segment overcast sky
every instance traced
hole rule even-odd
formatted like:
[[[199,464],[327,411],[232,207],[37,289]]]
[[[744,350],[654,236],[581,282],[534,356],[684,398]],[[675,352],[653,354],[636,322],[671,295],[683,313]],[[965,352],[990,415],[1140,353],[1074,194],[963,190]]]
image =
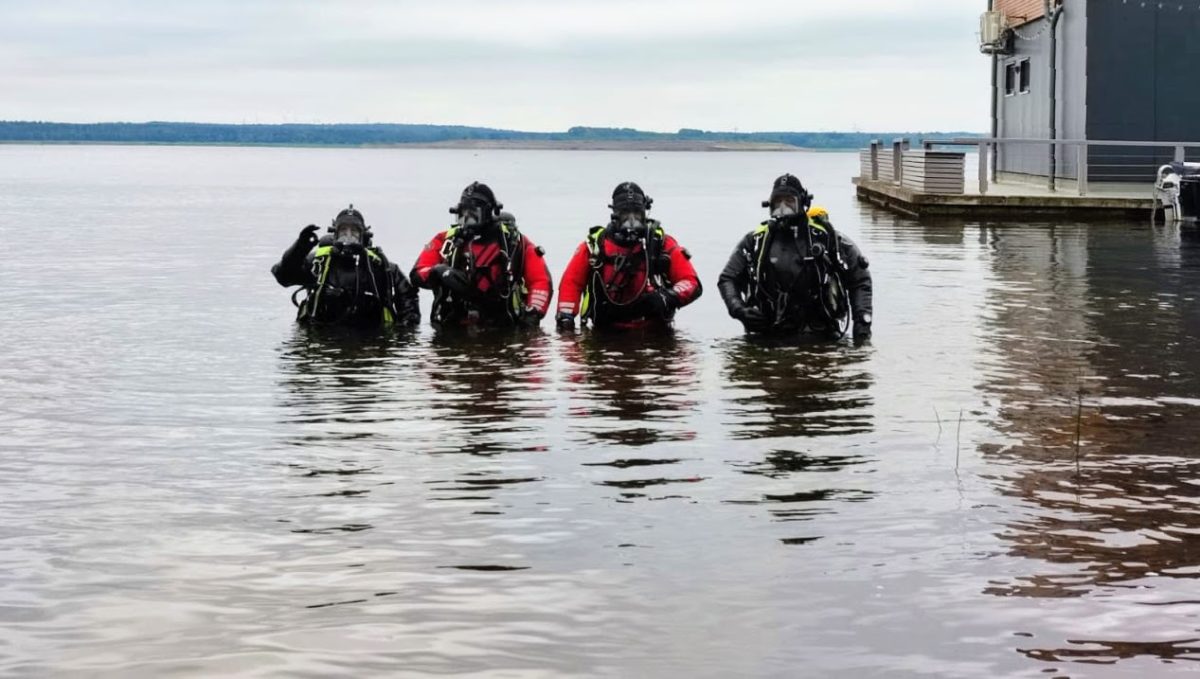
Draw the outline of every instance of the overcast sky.
[[[988,61],[977,49],[978,16],[987,6],[982,0],[353,0],[0,0],[0,119],[69,121],[342,122],[448,123],[543,131],[563,130],[573,125],[622,126],[666,132],[688,127],[712,130],[984,131],[988,123]]]

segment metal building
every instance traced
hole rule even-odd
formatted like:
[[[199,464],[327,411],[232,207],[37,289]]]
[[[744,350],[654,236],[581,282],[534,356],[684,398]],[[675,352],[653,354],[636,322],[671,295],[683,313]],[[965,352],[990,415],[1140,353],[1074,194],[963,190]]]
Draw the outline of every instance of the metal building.
[[[990,0],[981,25],[982,50],[993,57],[992,136],[1001,139],[1044,139],[1182,142],[1200,139],[1200,0]],[[1134,148],[1091,148],[1087,151],[1090,181],[1151,181],[1155,167],[1172,159],[1170,149]],[[1077,157],[1060,149],[1052,156],[1046,144],[1032,145],[1001,145],[994,162],[997,176],[1025,175],[1047,177],[1053,162],[1058,177],[1077,178]]]

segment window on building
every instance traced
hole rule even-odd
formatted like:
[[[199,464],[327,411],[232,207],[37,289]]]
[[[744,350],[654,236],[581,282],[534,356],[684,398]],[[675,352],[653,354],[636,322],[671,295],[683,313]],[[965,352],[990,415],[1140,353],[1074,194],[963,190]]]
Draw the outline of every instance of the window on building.
[[[1031,76],[1031,67],[1029,59],[1025,59],[1019,62],[1018,72],[1019,88],[1020,93],[1024,94],[1030,92]]]
[[[1014,61],[1006,64],[1004,78],[1004,90],[1005,96],[1010,96],[1016,93],[1017,73],[1017,65]]]

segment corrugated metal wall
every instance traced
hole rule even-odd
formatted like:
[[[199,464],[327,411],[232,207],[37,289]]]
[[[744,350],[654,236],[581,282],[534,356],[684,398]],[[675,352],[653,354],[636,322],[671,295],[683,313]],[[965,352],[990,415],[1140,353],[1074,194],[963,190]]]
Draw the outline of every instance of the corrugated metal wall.
[[[1063,139],[1200,142],[1200,38],[1200,6],[1112,0],[1067,0],[1059,30],[1058,138]],[[1041,21],[1019,27],[1014,54],[998,58],[999,136],[1003,138],[1046,138],[1048,133],[1048,36]],[[1089,153],[1089,177],[1095,181],[1151,181],[1157,166],[1172,159],[1174,150],[1143,147],[1093,147]],[[1046,146],[1013,146],[1002,152],[997,167],[1000,172],[1045,176],[1049,165]],[[1005,65],[1028,59],[1031,65],[1030,93],[1004,95]],[[1060,176],[1075,177],[1076,149],[1062,148],[1058,164]],[[1032,2],[997,0],[1003,11],[1018,11]],[[1192,151],[1187,160],[1200,161],[1200,152]]]
[[[1123,3],[1110,0],[1091,0],[1089,6],[1088,45],[1088,115],[1087,134],[1089,139],[1152,141],[1200,141],[1200,77],[1196,73],[1200,60],[1200,10],[1195,3],[1174,3],[1159,9],[1156,3]],[[1091,154],[1092,178],[1126,180],[1150,180],[1157,165],[1171,160],[1173,151],[1133,148],[1129,149],[1096,149]]]
[[[1009,25],[1018,26],[1029,21],[1040,18],[1044,15],[1044,0],[996,0],[994,8],[998,11],[1003,12],[1008,19]]]

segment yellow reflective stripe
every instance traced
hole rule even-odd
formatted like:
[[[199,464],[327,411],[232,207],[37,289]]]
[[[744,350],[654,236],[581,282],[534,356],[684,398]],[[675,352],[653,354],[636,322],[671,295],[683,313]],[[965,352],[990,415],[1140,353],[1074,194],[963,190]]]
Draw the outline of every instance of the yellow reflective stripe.
[[[318,248],[316,257],[323,258],[322,270],[318,282],[316,293],[313,300],[313,304],[310,310],[310,315],[315,315],[317,311],[321,294],[326,283],[331,263],[331,258],[329,254],[333,249],[329,246]]]
[[[385,306],[383,309],[383,320],[385,325],[392,325],[394,322],[394,316],[390,310]]]
[[[581,318],[586,316],[590,307],[590,285],[588,289],[586,287],[581,298],[580,313]]]
[[[317,248],[314,254],[314,258],[326,257],[332,254],[333,246],[322,246]],[[377,261],[382,261],[382,258],[373,250],[366,250],[369,257]]]
[[[756,243],[759,253],[758,259],[756,263],[755,274],[755,280],[756,284],[761,282],[761,274],[762,264],[765,258],[765,253],[768,248],[766,243],[767,235],[766,226],[764,230],[758,233]]]
[[[594,256],[599,254],[599,238],[606,228],[602,226],[595,226],[589,231],[586,243],[590,253]]]
[[[809,220],[809,226],[814,229],[827,234],[827,230],[813,219],[811,217]]]

